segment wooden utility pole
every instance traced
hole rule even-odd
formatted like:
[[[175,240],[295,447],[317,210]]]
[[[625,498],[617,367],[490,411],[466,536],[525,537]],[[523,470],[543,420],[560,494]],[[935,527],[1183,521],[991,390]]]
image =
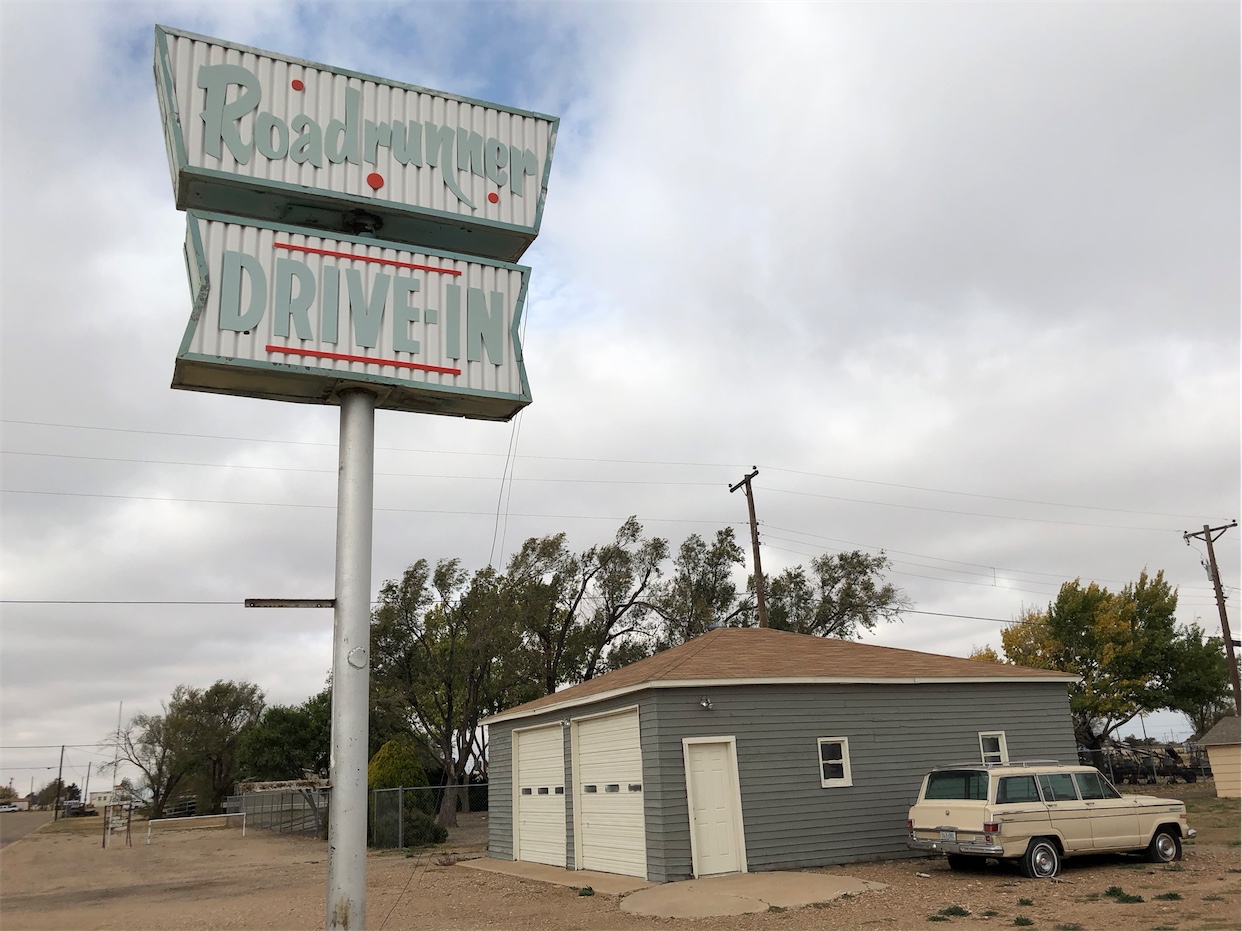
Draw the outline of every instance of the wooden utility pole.
[[[1213,528],[1205,524],[1202,531],[1193,533],[1185,532],[1183,536],[1188,545],[1191,538],[1202,539],[1206,542],[1208,557],[1208,568],[1214,588],[1228,660],[1229,671],[1234,697],[1235,713],[1242,717],[1242,687],[1239,680],[1239,671],[1235,648],[1228,621],[1224,596],[1213,546],[1214,540],[1218,538],[1228,529],[1239,526],[1235,520],[1228,524]]]
[[[747,500],[753,552],[754,580],[757,603],[758,624],[759,628],[768,628],[768,621],[764,587],[764,579],[761,566],[759,541],[756,515],[751,485],[751,481],[758,473],[757,466],[752,466],[753,471],[745,476],[740,482],[730,487],[730,493],[734,492],[744,486]]]
[[[61,745],[60,758],[56,787],[56,794],[54,804],[54,821],[58,820],[60,805],[60,796],[63,783],[62,779],[63,769],[63,761],[65,746]]]

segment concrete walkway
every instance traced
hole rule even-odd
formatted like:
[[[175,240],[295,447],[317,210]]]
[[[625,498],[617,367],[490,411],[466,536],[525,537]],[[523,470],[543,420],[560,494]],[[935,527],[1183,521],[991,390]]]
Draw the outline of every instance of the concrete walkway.
[[[884,884],[813,872],[765,872],[727,875],[662,884],[653,884],[634,877],[590,871],[573,871],[540,864],[484,858],[459,862],[458,866],[500,873],[578,888],[590,886],[595,893],[622,896],[621,910],[644,916],[671,918],[727,916],[767,911],[771,907],[798,908],[852,894],[885,888]]]

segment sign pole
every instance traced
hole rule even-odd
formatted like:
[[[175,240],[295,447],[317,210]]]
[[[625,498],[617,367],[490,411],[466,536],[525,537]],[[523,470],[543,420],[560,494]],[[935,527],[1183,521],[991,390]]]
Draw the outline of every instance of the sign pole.
[[[369,676],[369,636],[373,525],[375,396],[366,390],[350,389],[341,394],[334,623],[327,911],[327,929],[359,929],[365,928],[367,791]]]

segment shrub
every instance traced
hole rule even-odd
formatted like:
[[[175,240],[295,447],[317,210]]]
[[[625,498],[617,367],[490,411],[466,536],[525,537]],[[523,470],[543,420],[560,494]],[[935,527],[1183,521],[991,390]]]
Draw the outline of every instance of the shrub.
[[[1034,920],[1026,916],[1018,916],[1014,918],[1013,924],[1016,926],[1031,926],[1035,924]]]
[[[971,915],[970,911],[965,908],[958,905],[952,905],[940,910],[939,914],[948,917],[963,917]]]

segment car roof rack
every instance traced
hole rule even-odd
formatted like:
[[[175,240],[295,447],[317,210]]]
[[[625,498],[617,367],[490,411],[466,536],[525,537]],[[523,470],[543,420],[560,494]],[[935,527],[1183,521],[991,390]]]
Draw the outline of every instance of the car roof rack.
[[[992,762],[970,761],[960,763],[946,764],[934,767],[932,771],[959,769],[988,769],[1000,767],[1024,767],[1054,765],[1061,765],[1059,760],[1048,759],[1035,760],[1000,762]]]

